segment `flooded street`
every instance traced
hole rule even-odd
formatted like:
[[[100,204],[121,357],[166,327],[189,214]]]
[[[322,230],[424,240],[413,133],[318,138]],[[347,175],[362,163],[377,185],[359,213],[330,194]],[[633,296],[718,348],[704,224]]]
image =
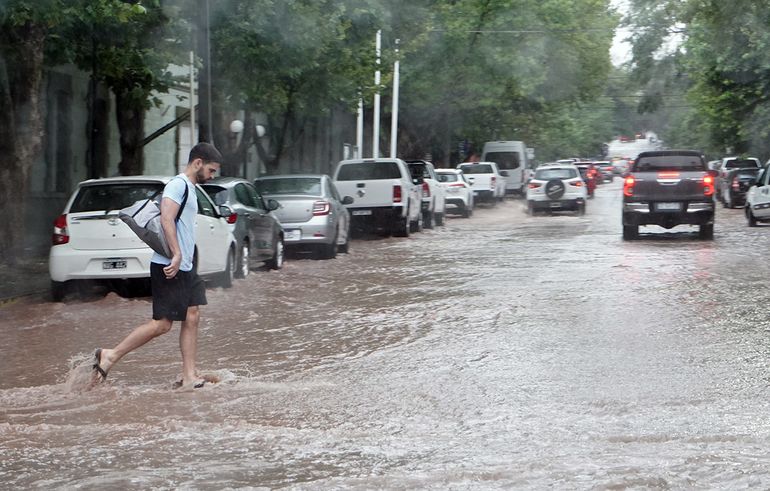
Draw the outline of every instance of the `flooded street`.
[[[112,346],[152,314],[149,298],[128,299],[112,294],[57,303],[31,298],[0,308],[0,487],[7,489],[55,488],[156,489],[385,489],[700,488],[770,487],[770,402],[767,398],[770,324],[765,300],[770,266],[760,253],[770,241],[770,226],[747,227],[741,211],[718,207],[714,241],[701,241],[684,227],[668,231],[653,227],[636,242],[621,241],[621,181],[600,186],[584,217],[565,214],[526,216],[521,198],[478,210],[471,219],[449,218],[445,226],[406,238],[355,239],[349,253],[327,261],[291,257],[281,271],[256,271],[227,290],[208,289],[199,338],[199,368],[222,379],[192,393],[170,389],[181,368],[177,328],[127,357],[109,373],[108,383],[83,393],[66,384],[72,357],[89,358],[97,346]]]

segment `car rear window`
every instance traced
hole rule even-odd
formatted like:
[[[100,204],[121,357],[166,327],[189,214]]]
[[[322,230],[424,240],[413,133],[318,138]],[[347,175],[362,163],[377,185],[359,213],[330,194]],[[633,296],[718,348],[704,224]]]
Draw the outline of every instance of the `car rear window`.
[[[397,179],[402,178],[400,168],[396,162],[364,162],[362,163],[355,163],[345,164],[340,167],[337,177],[337,181],[366,180]]]
[[[461,167],[462,171],[466,174],[489,174],[494,173],[491,165],[485,164],[471,164],[469,165],[464,165]]]
[[[116,183],[114,184],[105,184],[84,186],[80,188],[69,210],[70,213],[101,211],[108,212],[128,207],[137,201],[149,198],[163,189],[163,183]]]
[[[734,160],[726,161],[725,168],[741,168],[752,167],[759,168],[759,163],[752,159],[736,159]]]
[[[286,178],[264,179],[259,179],[254,182],[260,194],[281,195],[302,195],[321,196],[321,178],[304,177],[302,178]]]
[[[202,186],[211,199],[215,204],[221,205],[226,203],[228,198],[227,193],[228,195],[227,189],[221,186],[208,184]]]
[[[412,177],[417,178],[421,177],[424,178],[430,178],[431,176],[428,170],[426,165],[421,163],[408,163]]]
[[[439,182],[455,182],[459,181],[459,175],[454,173],[438,173],[437,176]]]
[[[656,156],[641,156],[634,165],[633,170],[637,172],[664,171],[707,171],[705,163],[698,155],[658,155]]]
[[[746,179],[755,178],[759,173],[760,169],[746,168],[747,169],[742,169],[736,172],[734,175],[740,179]]]
[[[557,169],[540,169],[536,171],[534,178],[538,180],[563,179],[567,179],[576,178],[578,175],[576,169],[562,168]]]

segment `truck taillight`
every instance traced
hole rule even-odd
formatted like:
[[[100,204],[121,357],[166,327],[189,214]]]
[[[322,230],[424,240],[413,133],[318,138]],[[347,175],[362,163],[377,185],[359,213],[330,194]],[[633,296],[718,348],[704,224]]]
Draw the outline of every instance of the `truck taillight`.
[[[715,191],[714,186],[714,177],[710,175],[706,175],[703,179],[704,187],[704,195],[707,196],[711,196],[713,195]]]
[[[528,185],[529,188],[531,189],[535,189],[541,187],[542,185],[541,183],[531,182]]]
[[[576,187],[580,187],[584,185],[585,184],[581,181],[572,181],[574,182],[570,182],[569,184]]]
[[[396,203],[401,203],[402,201],[402,187],[399,185],[394,185],[393,188],[393,202]]]
[[[66,214],[62,214],[54,220],[53,224],[54,226],[54,230],[52,236],[52,245],[58,245],[65,244],[69,242],[69,238],[67,226],[67,218]]]
[[[424,181],[422,185],[423,197],[430,197],[431,195],[430,191],[430,187],[428,183]]]
[[[633,196],[633,188],[635,184],[635,180],[633,176],[627,176],[624,182],[623,192],[624,196],[629,197]]]
[[[313,205],[313,216],[319,216],[328,215],[330,211],[330,203],[321,199],[320,201],[315,201]]]
[[[495,189],[496,181],[496,177],[494,176],[493,175],[490,179],[490,189]]]
[[[732,182],[731,187],[736,190],[739,190],[740,188],[740,184],[738,179],[737,177],[732,180]]]

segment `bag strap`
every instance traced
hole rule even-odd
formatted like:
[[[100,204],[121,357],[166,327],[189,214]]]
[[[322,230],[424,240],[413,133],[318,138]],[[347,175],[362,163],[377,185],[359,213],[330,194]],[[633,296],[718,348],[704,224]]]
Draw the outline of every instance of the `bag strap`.
[[[185,207],[189,192],[189,188],[186,181],[183,179],[185,186],[185,190],[182,203],[181,204],[175,221],[179,221],[180,218],[184,208]]]

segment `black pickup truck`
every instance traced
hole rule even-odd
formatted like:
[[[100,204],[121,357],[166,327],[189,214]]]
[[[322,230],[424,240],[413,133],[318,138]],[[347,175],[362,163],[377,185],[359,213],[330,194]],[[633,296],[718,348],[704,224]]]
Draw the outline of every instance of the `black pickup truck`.
[[[713,228],[715,204],[715,171],[708,170],[706,163],[700,152],[687,150],[667,150],[640,153],[630,170],[625,176],[623,191],[623,210],[622,214],[623,238],[629,240],[637,238],[640,225],[656,225],[669,229],[681,224],[698,225],[700,239],[713,239]]]

